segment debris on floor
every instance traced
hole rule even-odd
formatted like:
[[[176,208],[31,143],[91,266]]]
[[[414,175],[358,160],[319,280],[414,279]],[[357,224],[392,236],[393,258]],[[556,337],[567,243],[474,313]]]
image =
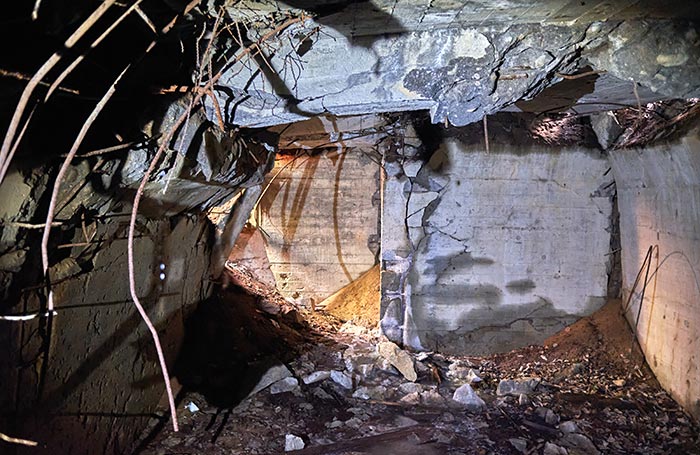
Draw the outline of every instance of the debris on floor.
[[[202,341],[216,357],[203,355],[195,362],[181,367],[179,381],[186,387],[180,398],[181,431],[174,434],[162,420],[155,421],[134,453],[155,455],[195,453],[218,454],[406,454],[624,454],[700,454],[698,427],[658,384],[643,359],[633,337],[619,313],[619,302],[611,302],[592,317],[584,318],[548,340],[545,344],[487,357],[465,357],[409,352],[381,338],[376,330],[341,330],[339,321],[320,312],[294,305],[270,291],[259,289],[242,274],[232,281],[248,290],[227,291],[210,326],[210,336]],[[246,317],[229,317],[237,311]],[[231,390],[246,384],[244,390]]]

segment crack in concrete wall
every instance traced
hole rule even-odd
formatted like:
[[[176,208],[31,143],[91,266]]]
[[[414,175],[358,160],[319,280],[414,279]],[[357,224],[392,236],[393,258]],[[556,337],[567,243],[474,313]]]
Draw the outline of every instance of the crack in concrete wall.
[[[604,184],[607,161],[602,155],[574,148],[557,152],[539,147],[527,148],[499,145],[489,154],[477,147],[467,146],[452,137],[445,137],[429,159],[422,158],[419,144],[385,143],[382,218],[382,327],[388,338],[415,349],[440,349],[444,351],[479,354],[508,349],[540,341],[582,316],[590,314],[604,303],[607,289],[609,226],[612,203],[608,195],[595,192]],[[409,126],[402,134],[412,139],[416,134]],[[578,241],[587,244],[584,252],[577,247]]]

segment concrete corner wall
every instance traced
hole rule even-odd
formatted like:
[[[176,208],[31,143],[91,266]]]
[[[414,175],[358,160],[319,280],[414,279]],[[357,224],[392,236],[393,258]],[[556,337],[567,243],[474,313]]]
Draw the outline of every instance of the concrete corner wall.
[[[633,327],[650,366],[664,388],[696,418],[700,420],[700,141],[697,130],[680,142],[652,147],[645,149],[611,151],[611,160],[617,185],[620,222],[624,302],[631,296],[630,305],[626,315]],[[649,247],[653,247],[649,277],[645,287],[645,268],[636,288],[633,284],[643,264]]]
[[[563,149],[497,145],[488,153],[479,147],[465,145],[456,139],[447,138],[427,162],[413,160],[389,162],[383,192],[382,298],[383,328],[387,335],[415,349],[430,349],[476,355],[503,351],[539,342],[579,318],[592,313],[604,303],[607,289],[612,200],[601,190],[613,180],[605,175],[609,163],[598,151],[577,148]]]
[[[342,149],[340,154],[335,150],[310,157],[304,155],[295,160],[290,156],[279,157],[267,180],[276,176],[263,196],[255,216],[265,238],[270,266],[280,292],[290,298],[306,297],[318,303],[357,278],[375,264],[375,255],[378,249],[379,185],[378,180],[379,164],[362,151],[355,149]]]

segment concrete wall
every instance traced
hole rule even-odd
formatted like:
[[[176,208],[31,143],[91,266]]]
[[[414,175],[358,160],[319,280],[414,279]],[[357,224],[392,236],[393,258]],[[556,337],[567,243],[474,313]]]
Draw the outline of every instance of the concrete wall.
[[[700,142],[697,130],[680,142],[638,150],[621,150],[610,152],[613,170],[617,184],[620,219],[624,301],[633,293],[626,316],[634,327],[648,362],[660,382],[696,419],[700,417]],[[645,279],[643,274],[636,288],[632,288],[650,246],[657,247],[653,253],[649,278],[644,294],[644,301],[640,302]]]
[[[282,171],[273,181],[260,202],[256,216],[266,238],[268,258],[280,292],[287,297],[296,298],[301,296],[313,299],[318,303],[357,278],[375,264],[379,213],[378,178],[379,164],[368,154],[355,149],[344,149],[340,155],[335,150],[309,158],[303,155],[290,164],[293,158],[287,155],[279,158],[268,179]]]
[[[126,224],[115,222],[88,226],[97,230],[96,239],[111,239],[107,242],[96,242],[91,250],[81,246],[70,248],[68,257],[54,266],[54,280],[63,280],[53,288],[57,312],[53,328],[52,347],[48,362],[28,368],[19,366],[12,389],[15,393],[16,424],[21,435],[38,441],[43,449],[21,449],[19,453],[70,453],[75,454],[124,453],[143,429],[165,390],[151,335],[132,303],[127,282]],[[170,219],[141,222],[135,242],[137,290],[149,315],[159,331],[166,359],[172,368],[180,348],[185,317],[209,292],[211,285],[208,278],[211,226],[208,221],[183,216]],[[41,351],[41,323],[37,320],[25,322],[18,343],[23,361],[27,361]],[[35,293],[26,294],[23,302],[27,312],[38,309],[39,301]],[[43,387],[39,387],[41,366],[47,368]],[[165,278],[160,280],[161,264],[165,265]],[[75,262],[82,258],[90,262]]]
[[[399,170],[396,162],[389,163],[383,192],[382,239],[383,278],[382,287],[385,332],[416,349],[436,349],[467,354],[485,354],[539,342],[582,316],[590,314],[603,304],[606,296],[611,200],[600,189],[610,183],[611,177],[605,175],[609,163],[597,151],[577,148],[561,149],[496,145],[488,153],[478,146],[467,146],[455,138],[447,138],[426,163],[416,160],[405,162]]]
[[[237,239],[228,257],[228,261],[236,265],[245,267],[250,274],[262,283],[272,288],[276,287],[275,278],[271,271],[264,239],[260,230],[247,223],[243,229]]]

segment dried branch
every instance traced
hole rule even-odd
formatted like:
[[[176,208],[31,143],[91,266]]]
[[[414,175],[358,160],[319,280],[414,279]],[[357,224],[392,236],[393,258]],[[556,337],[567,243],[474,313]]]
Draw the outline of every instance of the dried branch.
[[[218,124],[221,131],[225,131],[225,124],[219,103],[215,93],[210,88],[207,92],[211,100],[214,107],[215,114],[217,118]]]
[[[486,153],[490,153],[488,128],[487,115],[484,115],[483,120],[483,129],[485,144]]]
[[[31,14],[32,20],[36,21],[38,19],[38,15],[42,0],[35,0],[35,3]]]
[[[109,153],[126,149],[136,144],[137,144],[136,140],[131,142],[120,144],[113,146],[94,150],[78,155],[78,158],[84,158],[101,155]]]
[[[572,74],[570,75],[557,72],[556,71],[555,76],[560,77],[564,79],[571,80],[582,78],[587,76],[600,74],[604,74],[608,71],[604,70],[591,70],[593,71],[582,72],[584,73]]]
[[[129,67],[128,65],[119,75],[112,84],[102,98],[97,104],[82,127],[71,149],[65,159],[60,169],[55,181],[42,238],[41,250],[43,274],[48,279],[49,260],[48,257],[48,244],[50,233],[50,228],[52,224],[57,200],[62,181],[69,167],[71,162],[88,131],[111,97],[116,90],[116,86]],[[48,311],[52,312],[54,308],[53,295],[53,291],[49,287],[48,294]]]
[[[45,223],[35,224],[31,223],[19,222],[10,222],[6,225],[13,226],[14,226],[26,229],[45,229],[46,225]],[[52,222],[51,225],[53,227],[57,227],[62,225],[64,223],[58,222]]]
[[[58,86],[84,59],[86,57],[90,50],[94,49],[133,11],[137,10],[139,5],[144,0],[138,0],[125,11],[95,40],[91,44],[88,49],[75,59],[56,79],[51,85],[45,97],[44,101],[46,102]]]
[[[33,447],[38,445],[38,443],[34,441],[23,439],[11,437],[5,434],[0,432],[0,440],[7,441],[5,442],[22,445],[31,446]]]
[[[145,23],[154,34],[157,34],[157,30],[155,26],[148,16],[145,13],[138,5],[138,1],[135,6],[135,10],[139,16]]]
[[[31,80],[31,76],[26,75],[18,72],[8,71],[0,68],[0,76],[9,77],[16,78],[14,79],[27,81]],[[57,89],[64,92],[76,95],[80,95],[80,91],[60,86]],[[42,81],[38,84],[42,86],[50,87],[52,85]]]
[[[172,422],[174,431],[179,431],[175,403],[166,363],[157,331],[140,302],[136,291],[134,259],[134,237],[139,205],[147,183],[173,137],[178,129],[189,116],[191,108],[199,102],[207,91],[211,90],[222,75],[220,70],[215,76],[210,79],[202,90],[194,96],[192,103],[179,117],[173,124],[163,139],[140,183],[135,195],[129,224],[127,250],[128,256],[128,275],[130,292],[135,305],[148,328],[153,338],[166,387]],[[293,18],[280,25],[261,38],[260,42],[266,40],[293,24],[302,20],[302,18]],[[238,56],[237,60],[250,53],[253,46],[245,48]]]

